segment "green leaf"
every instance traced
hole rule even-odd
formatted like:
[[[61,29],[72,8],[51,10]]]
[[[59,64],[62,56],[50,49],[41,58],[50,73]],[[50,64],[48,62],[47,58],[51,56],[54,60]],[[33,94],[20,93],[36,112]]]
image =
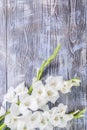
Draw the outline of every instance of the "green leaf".
[[[7,128],[5,124],[4,125],[4,120],[5,116],[9,114],[11,112],[7,111],[4,115],[0,117],[0,130],[10,130],[8,129]]]
[[[79,110],[73,113],[70,113],[74,115],[72,116],[77,119],[77,118],[81,118],[84,117],[84,112],[85,114],[86,109],[82,109],[84,110]]]
[[[11,112],[7,111],[4,115],[0,117],[0,128],[4,127],[3,126],[3,121],[6,115],[7,115]],[[1,128],[0,130],[2,130]]]
[[[4,115],[0,117],[0,123],[5,117],[5,115]]]
[[[0,125],[0,130],[12,130],[9,128],[3,123],[1,127]]]
[[[74,116],[75,119],[83,118],[84,116],[85,115],[81,115],[77,116]]]
[[[69,113],[75,115],[81,110],[76,110],[75,112],[74,112]]]
[[[0,126],[0,130],[3,130],[6,126],[4,123]]]
[[[3,130],[12,130],[6,126]]]
[[[0,126],[4,123],[4,119],[3,119],[1,120],[0,121]]]
[[[86,109],[84,109],[80,111],[79,114],[80,115],[85,113],[86,111]]]

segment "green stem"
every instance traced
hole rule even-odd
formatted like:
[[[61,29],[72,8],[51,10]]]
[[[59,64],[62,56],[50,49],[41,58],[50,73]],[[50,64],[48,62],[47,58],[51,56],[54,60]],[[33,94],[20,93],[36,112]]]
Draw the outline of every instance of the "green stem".
[[[3,124],[0,126],[0,130],[3,130],[6,126],[7,125]]]
[[[53,53],[48,59],[43,62],[40,68],[36,77],[37,80],[40,80],[43,74],[44,70],[52,61],[53,59],[54,61],[54,59],[57,55],[61,47],[60,43],[55,49]],[[28,94],[31,94],[33,90],[32,84],[29,89]]]
[[[29,96],[32,92],[33,90],[33,87],[31,85],[30,88],[29,87],[28,91]]]
[[[39,70],[36,78],[38,79],[36,80],[40,80],[44,71],[44,70],[54,59],[54,57],[55,59],[61,47],[60,43],[55,49],[53,53],[48,59],[43,62]]]

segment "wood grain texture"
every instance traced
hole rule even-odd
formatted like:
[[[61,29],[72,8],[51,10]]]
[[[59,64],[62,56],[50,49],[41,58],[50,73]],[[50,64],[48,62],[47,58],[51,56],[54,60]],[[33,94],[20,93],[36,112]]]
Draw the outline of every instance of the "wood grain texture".
[[[7,84],[6,80],[7,78],[6,74],[7,70],[7,63],[5,62],[7,62],[6,58],[7,60],[6,55],[6,1],[5,0],[1,0],[0,3],[0,107],[3,99],[3,96],[6,92],[7,87],[6,83]]]
[[[68,106],[68,111],[72,111],[81,108],[87,107],[87,51],[87,24],[86,26],[87,20],[87,0],[8,0],[7,3],[6,14],[8,15],[4,18],[1,17],[4,15],[0,15],[1,22],[0,24],[0,28],[2,28],[3,32],[0,31],[0,35],[3,40],[3,45],[0,39],[0,51],[2,49],[6,56],[6,57],[3,56],[0,61],[0,85],[2,86],[0,92],[5,92],[6,87],[15,86],[19,83],[24,80],[28,86],[31,84],[32,77],[36,75],[36,69],[39,68],[43,60],[47,59],[53,51],[57,44],[61,42],[62,48],[58,56],[52,63],[48,69],[47,68],[46,76],[50,74],[53,75],[63,75],[65,79],[69,79],[75,77],[80,77],[82,81],[81,87],[77,88],[73,88],[71,93],[64,95],[60,94],[61,98],[57,101],[55,105],[56,105],[60,102],[66,103]],[[87,130],[87,112],[83,119],[75,120],[71,121],[66,128],[63,129],[55,128],[55,130]],[[7,39],[5,35],[6,31],[7,27]],[[5,28],[5,21],[7,21],[7,25]],[[7,44],[7,49],[5,48]],[[1,58],[1,53],[0,56]],[[7,74],[7,79],[6,77]]]

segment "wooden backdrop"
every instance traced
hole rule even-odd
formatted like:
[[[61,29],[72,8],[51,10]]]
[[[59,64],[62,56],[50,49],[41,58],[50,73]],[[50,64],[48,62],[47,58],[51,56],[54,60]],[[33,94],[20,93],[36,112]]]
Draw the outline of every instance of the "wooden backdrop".
[[[58,56],[50,66],[48,70],[46,75],[50,74],[57,75],[63,75],[65,79],[69,79],[75,77],[81,77],[82,83],[80,87],[72,89],[72,92],[67,95],[61,95],[61,99],[56,102],[56,106],[60,102],[64,102],[69,106],[68,111],[72,111],[80,108],[81,109],[87,106],[87,82],[86,84],[87,78],[87,23],[87,0],[0,0],[0,105],[4,97],[3,96],[7,90],[11,86],[15,86],[25,79],[26,85],[30,86],[32,77],[36,74],[36,68],[39,68],[43,60],[47,59],[53,51],[57,44],[59,43],[63,46]],[[71,121],[66,128],[62,129],[56,128],[56,130],[87,130],[87,112],[84,118],[76,120]]]

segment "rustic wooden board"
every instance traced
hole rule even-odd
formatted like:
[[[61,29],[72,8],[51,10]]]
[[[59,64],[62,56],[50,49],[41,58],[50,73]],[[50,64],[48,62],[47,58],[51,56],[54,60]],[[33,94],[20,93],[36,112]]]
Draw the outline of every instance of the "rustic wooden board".
[[[7,80],[6,82],[7,78],[7,64],[6,49],[6,1],[5,0],[1,0],[0,3],[0,107],[3,99],[3,95],[6,93],[7,85]]]
[[[36,75],[36,68],[40,67],[42,61],[48,58],[58,43],[61,43],[62,47],[61,51],[60,51],[58,56],[50,66],[46,72],[46,76],[50,74],[55,75],[63,75],[65,79],[69,79],[75,77],[80,77],[82,81],[81,87],[72,89],[72,93],[65,95],[60,94],[62,99],[58,100],[55,105],[58,105],[59,102],[65,102],[69,107],[68,111],[70,111],[85,107],[87,107],[87,91],[86,87],[87,83],[87,56],[86,52],[87,50],[87,24],[86,26],[87,20],[87,0],[8,0],[7,5],[5,9],[5,13],[6,17],[2,18],[4,14],[2,13],[0,16],[1,24],[0,22],[0,27],[3,31],[0,30],[0,36],[3,40],[3,45],[0,39],[0,50],[5,53],[6,57],[3,56],[0,61],[0,83],[1,87],[0,89],[0,93],[5,92],[7,87],[8,88],[11,86],[15,86],[19,83],[24,80],[28,86],[31,84],[32,77]],[[54,129],[59,130],[87,130],[87,112],[84,119],[74,120],[68,124],[67,128],[62,129],[56,128]],[[7,24],[4,23],[7,21]]]

